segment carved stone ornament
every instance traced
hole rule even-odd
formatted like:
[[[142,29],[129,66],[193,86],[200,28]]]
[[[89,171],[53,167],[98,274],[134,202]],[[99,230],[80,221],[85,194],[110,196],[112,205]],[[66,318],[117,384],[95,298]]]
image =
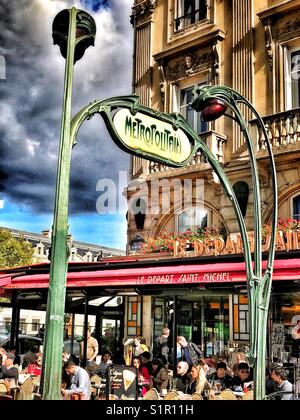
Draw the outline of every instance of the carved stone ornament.
[[[300,29],[300,18],[299,13],[292,12],[287,14],[276,22],[275,29],[275,37],[278,38],[289,33]]]
[[[204,50],[202,49],[196,52],[188,53],[185,54],[168,61],[165,65],[165,76],[168,81],[172,81],[192,75],[201,71],[204,69],[208,69],[215,60],[215,55],[213,49],[209,48]]]
[[[131,16],[131,23],[134,24],[134,20],[138,24],[146,22],[151,16],[155,9],[157,5],[157,0],[145,0],[141,2],[139,2],[136,0],[135,1],[133,8],[132,7],[133,12]]]
[[[269,67],[272,72],[273,66],[273,41],[271,27],[272,26],[268,25],[266,26],[265,27],[265,32],[266,46],[266,50]]]

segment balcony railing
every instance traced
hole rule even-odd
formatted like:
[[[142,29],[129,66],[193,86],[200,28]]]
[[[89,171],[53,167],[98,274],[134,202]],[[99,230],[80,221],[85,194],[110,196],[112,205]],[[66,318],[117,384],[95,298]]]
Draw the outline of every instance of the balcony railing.
[[[264,117],[263,120],[266,126],[268,133],[270,142],[274,151],[282,151],[298,149],[300,150],[300,108],[287,111]],[[257,131],[257,152],[264,152],[266,149],[265,139],[261,130]],[[254,120],[249,123],[254,127],[256,120]]]
[[[210,150],[216,157],[220,163],[224,163],[224,147],[227,137],[213,131],[209,131],[207,132],[201,133],[201,138],[203,139]],[[156,163],[151,161],[149,165],[149,174],[153,174],[160,173],[168,171],[176,171],[176,169],[162,164]],[[205,156],[200,152],[202,151],[197,151],[193,158],[190,162],[185,168],[192,167],[196,165],[203,165],[202,169],[206,169],[207,160]]]

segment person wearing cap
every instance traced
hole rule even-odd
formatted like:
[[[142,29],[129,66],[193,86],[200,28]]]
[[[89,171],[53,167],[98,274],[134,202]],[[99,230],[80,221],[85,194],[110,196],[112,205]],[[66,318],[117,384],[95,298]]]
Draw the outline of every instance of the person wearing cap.
[[[207,380],[212,387],[214,388],[218,387],[220,391],[222,390],[231,388],[233,379],[227,372],[227,366],[225,362],[221,361],[219,363],[218,361],[216,368],[216,372],[212,374],[207,377]]]
[[[11,353],[7,353],[2,356],[2,364],[0,368],[0,379],[13,379],[18,380],[18,369],[14,366],[14,362],[15,356]]]

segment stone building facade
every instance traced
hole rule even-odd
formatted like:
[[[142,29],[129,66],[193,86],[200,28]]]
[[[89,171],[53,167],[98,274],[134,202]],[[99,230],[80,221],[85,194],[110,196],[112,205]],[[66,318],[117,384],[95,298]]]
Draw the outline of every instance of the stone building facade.
[[[252,223],[253,194],[249,162],[243,138],[235,122],[225,117],[210,123],[201,123],[199,115],[188,106],[192,99],[192,90],[202,84],[225,85],[233,88],[247,98],[264,118],[275,155],[279,185],[279,218],[298,218],[300,211],[299,154],[300,127],[299,122],[300,3],[296,1],[262,1],[240,0],[235,2],[225,1],[192,1],[174,0],[136,1],[133,10],[135,37],[135,92],[140,95],[142,104],[168,113],[181,112],[201,136],[223,165],[231,182],[246,200],[245,219],[249,231]],[[193,185],[191,208],[199,201],[208,220],[208,225],[218,227],[223,226],[227,232],[238,233],[238,225],[230,203],[225,197],[219,182],[204,158],[198,153],[188,167],[183,169],[173,169],[138,158],[132,158],[133,188],[129,187],[128,197],[146,182],[148,189],[148,196],[141,195],[141,212],[147,208],[144,220],[140,220],[131,213],[129,220],[129,244],[137,236],[144,239],[157,236],[163,231],[171,232],[188,227],[181,223],[180,216],[186,209],[171,196],[170,214],[152,214],[149,206],[151,191],[151,181],[165,179],[192,179]],[[272,192],[266,149],[263,141],[257,132],[256,146],[262,191],[263,223],[270,222]],[[195,190],[197,178],[203,180],[202,196],[198,198]],[[201,220],[201,214],[188,217],[193,225],[193,216]],[[248,111],[246,117],[251,121],[252,116]]]
[[[300,220],[300,40],[300,0],[255,0],[134,0],[132,19],[134,34],[134,92],[140,96],[142,105],[168,113],[180,112],[201,136],[223,166],[238,198],[248,231],[253,231],[253,190],[248,153],[240,129],[232,119],[224,117],[209,123],[202,122],[199,115],[189,105],[193,99],[193,90],[203,84],[228,86],[236,90],[252,103],[265,122],[275,157],[278,180],[279,206],[279,218]],[[175,169],[136,157],[132,158],[132,180],[127,189],[128,202],[134,209],[128,216],[128,246],[131,253],[136,253],[143,242],[165,234],[180,233],[198,226],[217,229],[227,235],[239,233],[237,220],[230,201],[226,197],[219,181],[204,157],[198,151],[191,163],[185,168]],[[262,223],[270,224],[272,211],[272,189],[268,156],[262,135],[256,130],[254,118],[249,110],[243,109],[255,143],[261,189]],[[207,299],[207,305],[229,309],[216,317],[229,317],[230,340],[247,341],[247,298],[232,288],[223,303]],[[275,314],[286,304],[292,306],[296,317],[299,311],[299,289],[288,296],[286,303],[279,303],[275,294],[271,304]],[[186,295],[181,312],[198,310],[203,311],[199,319],[200,324],[206,310],[200,300]],[[157,306],[166,304],[156,297],[143,296],[144,318],[149,318]],[[236,333],[234,325],[234,305],[239,303],[244,313],[240,319],[241,330]],[[180,183],[184,192],[189,187],[188,197],[176,196],[173,186],[175,182]],[[206,336],[211,346],[216,337],[212,331],[217,331],[218,326],[207,327]],[[163,206],[166,199],[170,202],[166,212]],[[199,328],[190,320],[194,332]],[[280,321],[274,316],[274,324]],[[184,333],[184,328],[178,331]]]
[[[69,253],[70,251],[69,262],[94,262],[107,257],[118,256],[126,255],[124,250],[86,243],[74,240],[71,234],[68,238]],[[31,243],[34,249],[33,259],[33,263],[49,262],[49,255],[51,244],[51,230],[43,230],[41,234],[40,234],[13,229],[9,229],[12,235],[17,238],[22,238]],[[0,229],[7,229],[6,227],[0,227]]]

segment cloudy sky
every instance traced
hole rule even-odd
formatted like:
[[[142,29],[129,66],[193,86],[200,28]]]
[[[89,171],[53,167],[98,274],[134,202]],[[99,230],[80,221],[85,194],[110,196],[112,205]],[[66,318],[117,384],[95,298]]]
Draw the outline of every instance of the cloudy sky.
[[[52,22],[57,13],[63,9],[74,6],[89,11],[95,19],[97,26],[96,45],[88,49],[82,59],[76,63],[73,100],[73,114],[93,100],[131,93],[132,49],[132,30],[129,17],[134,0],[0,0],[0,141],[0,225],[35,232],[51,227],[53,219],[54,193],[59,142],[64,70],[64,61],[57,46],[52,45]],[[119,189],[119,174],[123,171],[121,189],[126,183],[125,174],[129,167],[129,157],[112,142],[100,117],[96,117],[83,125],[77,139],[78,143],[73,150],[70,201],[70,231],[75,239],[83,241],[121,248],[125,248],[126,238],[125,205],[121,202],[121,211],[117,214],[100,215],[96,209],[97,198],[102,193],[96,190],[97,181],[105,178],[114,180]]]

